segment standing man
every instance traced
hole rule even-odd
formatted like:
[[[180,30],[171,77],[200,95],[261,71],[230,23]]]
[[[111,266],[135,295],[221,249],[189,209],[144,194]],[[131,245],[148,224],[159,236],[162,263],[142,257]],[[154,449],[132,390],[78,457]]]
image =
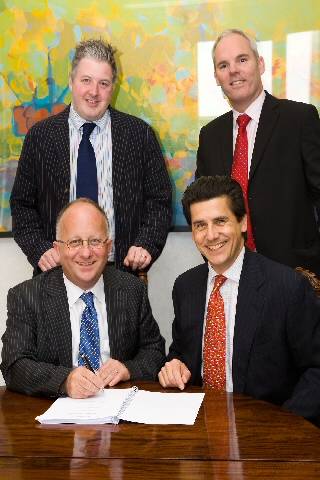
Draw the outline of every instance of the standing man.
[[[110,236],[113,242],[108,262],[114,262],[117,268],[132,270],[146,269],[157,259],[163,249],[171,222],[171,186],[160,147],[153,131],[144,121],[113,109],[110,105],[117,76],[117,68],[114,55],[115,51],[111,45],[101,40],[90,39],[79,43],[76,47],[69,84],[72,95],[72,104],[61,113],[35,124],[26,135],[11,196],[11,206],[14,238],[36,270],[45,271],[60,264],[59,251],[51,246],[55,236],[55,225],[58,213],[68,202],[80,197],[88,197],[98,202],[106,213],[110,223]]]
[[[202,177],[187,188],[182,201],[185,215],[192,228],[193,239],[200,252],[209,261],[184,273],[176,280],[173,290],[173,300],[175,315],[172,332],[173,340],[166,363],[159,373],[159,379],[162,386],[183,388],[188,381],[194,384],[205,384],[215,389],[244,394],[280,405],[289,410],[310,419],[320,418],[320,303],[307,280],[300,274],[288,267],[277,263],[244,247],[247,224],[245,205],[240,185],[230,177],[217,176],[213,177]]]
[[[138,379],[154,380],[164,360],[164,342],[152,314],[145,285],[134,276],[106,265],[111,246],[108,230],[108,224],[104,211],[89,199],[77,199],[63,209],[58,218],[54,247],[62,266],[51,269],[9,290],[8,297],[8,316],[6,330],[3,336],[2,362],[1,369],[8,388],[31,395],[57,396],[63,394],[76,398],[85,398],[95,394],[102,388],[115,385],[122,381]],[[86,361],[95,373],[84,367]]]
[[[317,111],[314,106],[287,100],[279,100],[264,91],[261,78],[265,68],[263,58],[259,56],[255,42],[239,30],[227,30],[219,36],[213,48],[213,57],[216,81],[230,102],[233,110],[217,118],[201,129],[198,148],[196,177],[211,175],[230,175],[240,182],[244,192],[248,216],[248,247],[268,257],[292,267],[302,266],[320,275],[320,238],[315,217],[314,207],[320,207],[320,123]]]

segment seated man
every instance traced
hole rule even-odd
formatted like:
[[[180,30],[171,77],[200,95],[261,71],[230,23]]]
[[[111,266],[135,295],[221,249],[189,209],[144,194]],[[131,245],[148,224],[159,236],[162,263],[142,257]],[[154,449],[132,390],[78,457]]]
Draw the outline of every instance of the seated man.
[[[175,318],[173,324],[173,340],[166,363],[159,373],[159,381],[163,387],[178,387],[182,390],[187,382],[198,385],[202,384],[230,392],[242,393],[280,405],[289,410],[310,419],[320,416],[320,314],[319,301],[307,280],[300,274],[259,254],[246,250],[244,246],[247,224],[244,201],[240,185],[229,177],[215,176],[200,178],[187,188],[182,201],[185,215],[192,228],[193,238],[198,249],[209,261],[184,273],[176,280],[173,291]]]
[[[61,265],[19,285],[9,290],[7,327],[2,339],[3,343],[1,370],[8,388],[31,395],[57,396],[65,393],[74,398],[85,398],[96,394],[101,388],[131,379],[154,379],[164,361],[164,342],[152,314],[144,284],[131,274],[121,272],[110,266],[106,266],[111,244],[108,234],[108,222],[103,210],[91,200],[79,199],[72,202],[61,211],[57,221],[55,248],[60,255]],[[85,364],[92,367],[93,372],[86,368]]]

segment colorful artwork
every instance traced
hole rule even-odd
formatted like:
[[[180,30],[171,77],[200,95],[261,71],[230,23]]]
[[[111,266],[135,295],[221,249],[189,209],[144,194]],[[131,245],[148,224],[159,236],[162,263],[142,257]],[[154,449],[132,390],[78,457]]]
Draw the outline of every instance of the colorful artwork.
[[[37,121],[60,111],[70,102],[68,83],[69,66],[75,44],[81,39],[101,36],[117,47],[120,76],[113,103],[116,108],[142,118],[152,126],[158,135],[175,189],[174,206],[176,228],[185,224],[180,205],[181,194],[194,175],[199,129],[219,112],[213,94],[215,87],[210,53],[200,61],[199,48],[206,42],[212,42],[221,30],[228,28],[242,28],[267,44],[270,60],[270,80],[273,94],[282,98],[304,94],[302,99],[320,106],[320,2],[313,0],[298,1],[294,0],[227,1],[211,0],[183,0],[179,1],[127,0],[90,1],[86,0],[0,0],[0,231],[7,232],[11,230],[9,198],[24,137],[28,129]],[[199,97],[206,103],[207,93],[209,109],[204,115],[199,107]],[[208,75],[208,84],[199,82]]]

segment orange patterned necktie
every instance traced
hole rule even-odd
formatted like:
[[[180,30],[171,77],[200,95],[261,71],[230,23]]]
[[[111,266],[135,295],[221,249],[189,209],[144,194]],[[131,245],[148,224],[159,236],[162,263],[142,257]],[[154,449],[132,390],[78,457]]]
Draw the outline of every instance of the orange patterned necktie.
[[[209,386],[217,390],[225,390],[226,386],[226,329],[224,307],[223,299],[220,292],[220,288],[227,278],[222,275],[217,275],[215,278],[214,286],[210,295],[207,311],[203,355],[203,374],[204,384]]]
[[[247,239],[246,246],[252,250],[256,250],[253,234],[248,203],[248,140],[246,128],[251,119],[247,114],[242,114],[237,117],[238,130],[234,152],[231,176],[234,179],[241,185],[244,197],[247,216]]]

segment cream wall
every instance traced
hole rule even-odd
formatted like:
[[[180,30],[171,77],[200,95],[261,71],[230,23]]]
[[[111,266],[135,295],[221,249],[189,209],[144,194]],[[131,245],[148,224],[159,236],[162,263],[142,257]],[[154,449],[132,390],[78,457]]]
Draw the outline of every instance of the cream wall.
[[[149,296],[154,316],[159,324],[161,332],[166,340],[167,349],[171,341],[171,325],[173,317],[173,311],[171,297],[171,291],[175,278],[181,273],[189,268],[202,262],[202,258],[196,249],[191,238],[191,234],[187,232],[183,233],[170,233],[166,245],[162,254],[155,264],[151,268],[149,274]],[[32,269],[25,257],[12,238],[0,238],[0,263],[1,267],[0,284],[0,338],[5,330],[6,316],[6,297],[9,288],[32,276]],[[4,383],[0,373],[0,385]],[[2,345],[0,340],[0,351]]]

